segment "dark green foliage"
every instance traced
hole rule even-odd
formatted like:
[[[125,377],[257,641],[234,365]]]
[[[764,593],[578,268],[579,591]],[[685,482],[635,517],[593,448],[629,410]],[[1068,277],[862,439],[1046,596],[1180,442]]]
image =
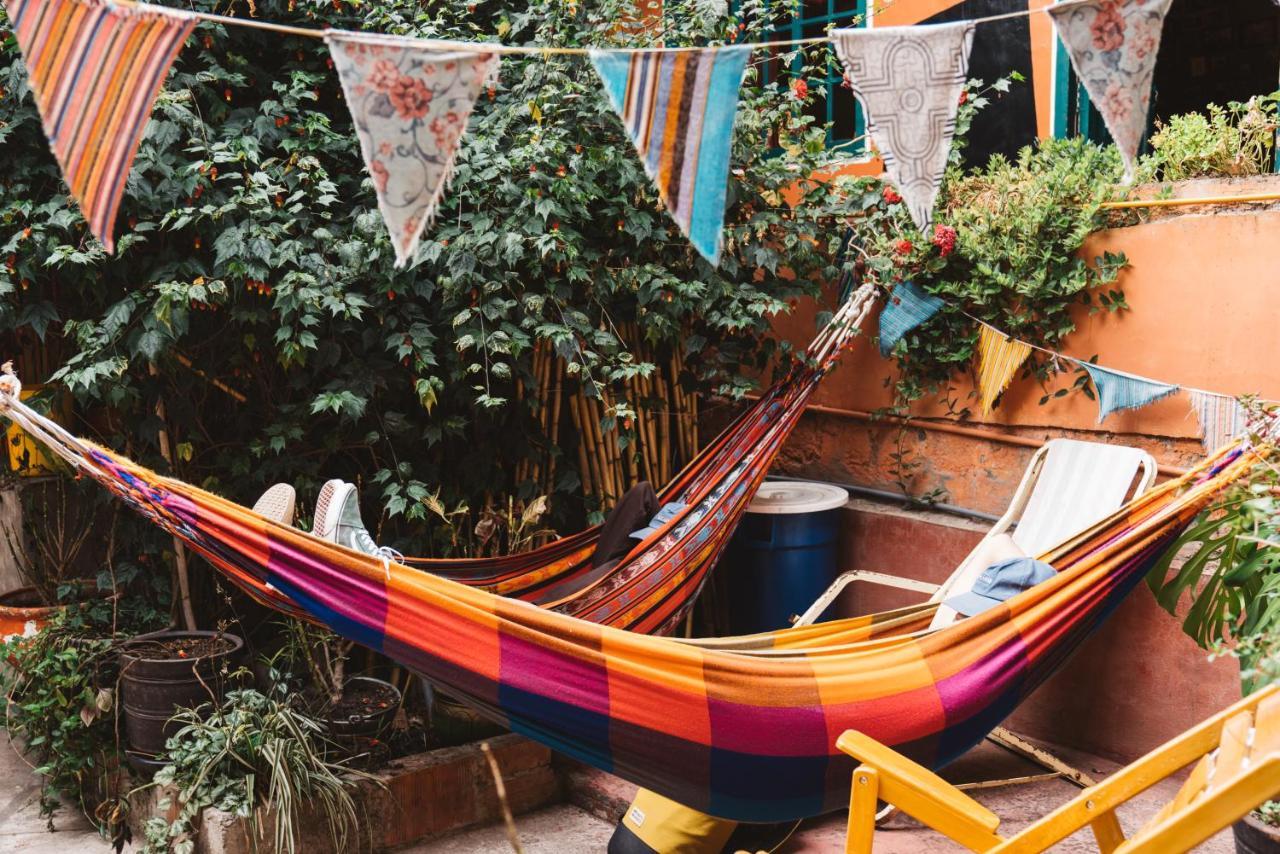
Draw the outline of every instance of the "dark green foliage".
[[[248,503],[271,481],[291,481],[306,500],[330,476],[361,482],[382,512],[381,539],[416,554],[438,550],[423,500],[439,489],[448,505],[499,495],[533,498],[533,483],[514,481],[517,460],[562,453],[538,433],[528,399],[516,401],[516,382],[530,379],[530,348],[545,338],[577,366],[571,382],[609,387],[620,402],[604,428],[621,426],[636,407],[669,403],[628,399],[620,381],[654,368],[635,357],[616,331],[620,321],[636,319],[658,353],[684,348],[686,389],[740,395],[777,348],[767,337],[768,316],[839,272],[833,262],[845,202],[835,183],[806,184],[792,208],[781,193],[828,160],[822,136],[787,86],[762,88],[753,69],[740,107],[725,257],[718,271],[698,258],[664,212],[584,56],[505,57],[500,85],[481,100],[462,149],[455,178],[414,267],[398,273],[323,42],[202,24],[184,50],[148,129],[118,222],[118,256],[106,257],[67,197],[43,138],[11,36],[0,50],[0,134],[9,166],[0,188],[0,329],[11,331],[10,348],[40,335],[64,366],[56,375],[97,418],[78,428],[159,468],[155,404],[164,399],[178,475]],[[636,12],[628,2],[422,3],[407,0],[351,6],[338,2],[264,0],[253,8],[262,19],[466,38],[500,36],[505,42],[578,45],[633,44],[662,36],[668,45],[763,36],[770,18],[790,11],[747,2],[733,19],[709,17],[700,4],[668,4],[665,31],[617,26]],[[571,527],[596,508],[583,505],[570,453],[551,502],[556,525]],[[230,14],[249,14],[249,5],[232,3]]]

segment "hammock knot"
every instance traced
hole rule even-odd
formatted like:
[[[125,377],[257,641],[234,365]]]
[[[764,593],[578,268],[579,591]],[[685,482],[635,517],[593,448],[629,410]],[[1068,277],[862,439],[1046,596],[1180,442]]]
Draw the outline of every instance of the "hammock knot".
[[[0,365],[0,409],[8,409],[11,403],[20,401],[22,385],[13,368],[13,362],[9,360]]]

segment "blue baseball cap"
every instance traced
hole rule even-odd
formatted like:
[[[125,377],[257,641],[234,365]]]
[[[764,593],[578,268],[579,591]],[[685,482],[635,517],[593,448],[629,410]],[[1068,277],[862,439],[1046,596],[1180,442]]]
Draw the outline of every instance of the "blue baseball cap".
[[[996,562],[983,571],[969,592],[959,594],[946,600],[942,603],[965,616],[975,616],[1056,575],[1056,571],[1050,565],[1029,557],[1013,557]]]

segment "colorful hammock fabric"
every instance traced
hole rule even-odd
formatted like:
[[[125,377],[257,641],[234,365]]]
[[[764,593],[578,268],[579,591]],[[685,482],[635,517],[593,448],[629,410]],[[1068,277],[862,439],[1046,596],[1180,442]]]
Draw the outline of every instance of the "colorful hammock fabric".
[[[932,632],[917,629],[929,619],[934,605],[728,640],[698,642],[648,636],[599,625],[351,551],[265,519],[196,487],[154,474],[74,437],[21,403],[16,389],[7,386],[0,407],[16,424],[205,557],[234,581],[277,592],[313,619],[412,668],[518,733],[714,816],[747,821],[777,821],[815,815],[845,805],[853,766],[833,745],[845,729],[857,729],[931,767],[944,765],[977,743],[1067,658],[1137,584],[1162,551],[1218,492],[1254,465],[1260,452],[1239,447],[1224,450],[1186,475],[1150,491],[1071,541],[1040,556],[1059,569],[1059,575],[982,614]]]

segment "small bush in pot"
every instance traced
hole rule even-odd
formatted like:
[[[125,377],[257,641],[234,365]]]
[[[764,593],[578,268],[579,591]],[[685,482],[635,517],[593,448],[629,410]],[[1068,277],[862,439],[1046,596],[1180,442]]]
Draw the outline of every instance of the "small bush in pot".
[[[156,816],[147,821],[144,854],[186,854],[194,849],[193,832],[202,809],[216,808],[247,820],[254,844],[267,836],[265,813],[272,812],[271,851],[295,853],[299,848],[304,820],[318,814],[324,818],[335,851],[357,850],[368,842],[360,837],[356,807],[351,792],[357,773],[328,758],[322,724],[299,708],[284,688],[265,694],[251,688],[228,692],[223,703],[180,712],[174,719],[182,726],[167,742],[168,764],[157,773],[153,782],[178,788],[179,813],[173,823]]]

